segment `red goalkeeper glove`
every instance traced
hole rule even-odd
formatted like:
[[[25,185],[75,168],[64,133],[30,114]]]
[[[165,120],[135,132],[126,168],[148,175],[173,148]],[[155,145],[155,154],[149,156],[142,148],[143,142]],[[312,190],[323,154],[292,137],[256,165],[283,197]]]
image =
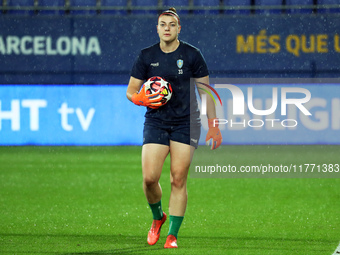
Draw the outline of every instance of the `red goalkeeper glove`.
[[[216,118],[212,118],[214,119],[208,119],[208,125],[209,129],[206,138],[206,143],[207,145],[211,145],[211,148],[212,150],[217,148],[221,145],[222,139],[222,137],[220,129],[218,127],[218,119]]]
[[[161,101],[163,97],[164,96],[159,93],[161,92],[154,93],[156,94],[148,95],[146,94],[144,84],[141,89],[138,93],[134,93],[131,98],[133,103],[140,106],[146,106],[151,108],[156,109],[162,105]]]

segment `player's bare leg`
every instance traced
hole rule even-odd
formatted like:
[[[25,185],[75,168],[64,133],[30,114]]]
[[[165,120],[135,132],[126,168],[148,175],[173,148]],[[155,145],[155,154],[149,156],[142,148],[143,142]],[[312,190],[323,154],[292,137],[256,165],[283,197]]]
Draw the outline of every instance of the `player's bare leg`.
[[[170,144],[171,166],[170,180],[171,182],[171,190],[169,206],[170,218],[170,227],[166,243],[164,247],[167,248],[177,248],[177,234],[183,219],[186,210],[187,202],[187,178],[190,164],[194,153],[194,149],[192,146],[177,142],[171,141]]]
[[[161,199],[162,195],[161,185],[160,187],[159,180],[161,175],[163,164],[169,152],[169,146],[158,144],[150,144],[152,143],[143,145],[142,150],[142,159],[143,181],[143,189],[148,202],[152,204],[157,202]]]
[[[170,179],[171,183],[171,192],[169,206],[169,211],[171,215],[180,216],[184,216],[187,204],[187,178],[190,164],[193,156],[194,150],[192,146],[185,144],[173,141],[172,140],[170,145],[171,167]]]
[[[161,204],[162,191],[160,186],[159,181],[161,175],[163,164],[169,152],[169,146],[157,144],[144,144],[142,150],[142,158],[143,180],[143,188],[144,192],[153,214],[153,222],[151,227],[148,233],[148,238],[147,240],[150,245],[154,245],[158,240],[160,235],[160,231],[162,226],[167,218],[166,214],[162,211]]]

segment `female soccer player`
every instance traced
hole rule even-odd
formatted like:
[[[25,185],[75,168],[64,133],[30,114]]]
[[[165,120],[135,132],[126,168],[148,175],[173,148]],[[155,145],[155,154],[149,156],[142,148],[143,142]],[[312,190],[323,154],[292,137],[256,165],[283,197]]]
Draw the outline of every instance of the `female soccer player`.
[[[171,165],[170,173],[171,191],[169,205],[170,223],[168,235],[164,248],[177,248],[177,235],[185,214],[187,203],[187,190],[186,186],[189,167],[200,136],[200,116],[196,99],[190,103],[190,92],[194,91],[190,86],[190,78],[194,78],[197,87],[205,87],[201,84],[209,84],[209,79],[207,66],[201,52],[196,48],[185,42],[179,40],[177,35],[181,32],[180,19],[174,8],[170,8],[159,15],[157,27],[160,42],[141,51],[133,66],[126,94],[128,99],[137,105],[147,106],[143,134],[142,160],[143,182],[143,189],[153,215],[153,222],[149,231],[147,240],[150,245],[154,245],[159,239],[161,227],[167,219],[167,215],[162,210],[162,191],[159,182],[164,161],[169,153]],[[152,76],[160,76],[171,84],[173,91],[172,97],[167,104],[160,106],[161,96],[153,98],[145,94],[144,89],[140,89],[145,81]],[[209,128],[206,140],[212,142],[212,149],[216,148],[221,144],[222,138],[219,128],[214,122],[216,115],[214,103],[210,96],[207,96],[207,112]],[[205,92],[199,91],[200,95]],[[190,133],[190,123],[192,128]]]

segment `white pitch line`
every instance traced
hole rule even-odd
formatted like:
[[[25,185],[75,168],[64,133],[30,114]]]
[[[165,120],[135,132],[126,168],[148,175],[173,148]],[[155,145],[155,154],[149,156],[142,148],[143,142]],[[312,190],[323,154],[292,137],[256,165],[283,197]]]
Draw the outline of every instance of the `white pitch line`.
[[[332,255],[340,255],[340,242],[338,246]]]

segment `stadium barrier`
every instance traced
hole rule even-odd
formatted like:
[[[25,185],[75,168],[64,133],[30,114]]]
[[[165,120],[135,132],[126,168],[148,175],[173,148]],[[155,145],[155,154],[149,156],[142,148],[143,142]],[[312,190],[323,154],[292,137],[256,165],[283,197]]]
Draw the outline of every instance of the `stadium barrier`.
[[[142,141],[142,135],[145,107],[137,107],[126,99],[126,86],[122,85],[103,86],[99,85],[88,86],[74,85],[2,85],[0,89],[0,145],[140,145]],[[217,113],[220,120],[220,127],[223,137],[223,144],[340,144],[340,90],[339,81],[320,81],[302,84],[289,83],[285,84],[257,84],[237,85],[244,96],[244,102],[247,106],[241,115],[233,115],[233,98],[231,93],[216,83],[213,85],[221,98],[222,105],[217,105]],[[207,130],[206,116],[202,112],[202,132],[200,144],[205,144],[205,138]],[[269,109],[275,109],[261,116],[257,113]],[[302,104],[292,104],[292,98],[296,98]],[[299,88],[296,93],[292,93],[292,87]],[[249,87],[254,89],[251,97]],[[278,100],[273,104],[275,94]],[[285,101],[286,105],[282,103],[285,98],[290,99]],[[250,96],[253,100],[249,104]]]
[[[156,30],[156,18],[148,16],[123,17],[97,16],[91,18],[74,16],[66,17],[55,16],[51,17],[36,16],[32,17],[2,15],[0,19],[0,84],[127,84],[133,62],[141,49],[155,43],[159,40]],[[210,17],[186,16],[181,19],[182,29],[180,39],[189,42],[201,49],[206,59],[212,77],[338,77],[340,70],[340,25],[337,15],[275,15],[273,16],[247,16],[236,18],[226,16]]]

